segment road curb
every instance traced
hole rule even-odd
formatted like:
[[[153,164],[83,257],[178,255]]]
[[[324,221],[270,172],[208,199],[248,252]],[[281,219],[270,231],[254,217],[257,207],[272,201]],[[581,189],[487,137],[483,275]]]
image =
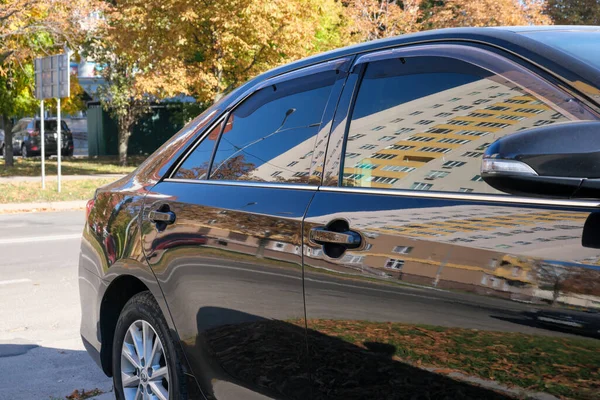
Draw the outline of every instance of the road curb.
[[[76,201],[48,202],[24,203],[16,203],[0,204],[0,214],[20,213],[39,212],[58,211],[71,210],[84,209],[87,202],[86,200],[78,200]]]

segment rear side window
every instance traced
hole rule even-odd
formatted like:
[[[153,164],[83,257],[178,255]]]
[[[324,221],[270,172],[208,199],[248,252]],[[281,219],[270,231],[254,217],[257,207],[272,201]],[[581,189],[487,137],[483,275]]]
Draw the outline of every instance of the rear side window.
[[[312,161],[314,144],[333,85],[336,79],[336,71],[331,70],[271,85],[259,90],[234,109],[227,120],[219,141],[210,173],[210,179],[307,184]]]
[[[55,120],[45,120],[44,123],[44,129],[49,131],[54,130],[54,132],[57,128],[57,121]],[[69,130],[69,128],[65,121],[61,121],[61,129],[64,131]],[[39,120],[37,120],[36,123],[36,127],[35,129],[39,131],[41,129],[41,125]],[[32,126],[33,122],[29,124]]]
[[[394,58],[367,64],[355,103],[347,137],[344,160],[342,184],[346,186],[435,191],[487,193],[501,193],[485,183],[479,175],[482,156],[489,145],[501,137],[528,128],[593,118],[588,112],[572,111],[578,105],[557,90],[548,90],[548,85],[525,87],[516,82],[529,81],[521,72],[507,70],[498,74],[463,61],[448,58],[424,57]]]
[[[188,158],[183,163],[173,176],[173,178],[184,179],[207,179],[208,170],[213,151],[221,129],[222,124],[218,124],[211,129],[211,130],[192,152]]]

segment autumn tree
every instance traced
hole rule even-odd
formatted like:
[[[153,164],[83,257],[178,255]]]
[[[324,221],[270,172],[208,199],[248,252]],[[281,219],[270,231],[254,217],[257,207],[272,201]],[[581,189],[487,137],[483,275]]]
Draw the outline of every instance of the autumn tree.
[[[5,165],[13,166],[12,131],[12,118],[33,113],[36,102],[33,97],[33,69],[32,65],[34,57],[62,51],[65,46],[76,47],[87,34],[93,30],[91,15],[105,6],[97,0],[5,0],[0,2],[0,78],[3,86],[0,90],[0,107],[5,133]]]
[[[600,2],[597,0],[547,0],[544,4],[544,11],[552,20],[554,24],[561,25],[600,25]]]
[[[544,25],[551,24],[551,20],[543,12],[544,3],[540,0],[444,0],[429,8],[423,16],[424,27],[431,28],[500,26],[513,25]]]
[[[510,25],[550,24],[551,20],[544,13],[544,3],[540,0],[361,0],[342,0],[345,8],[344,16],[347,20],[345,25],[351,42],[358,42],[382,38],[429,29],[455,27],[472,27]]]
[[[186,0],[125,0],[118,2],[112,14],[116,31],[114,37],[118,53],[129,55],[138,62],[139,72],[138,83],[142,91],[154,94],[159,98],[184,93],[192,94],[198,101],[210,103],[232,88],[254,76],[273,67],[309,55],[315,48],[315,37],[318,33],[323,37],[336,37],[335,27],[338,22],[340,9],[335,7],[335,0],[247,0],[209,1],[198,2]],[[330,28],[319,30],[322,22]],[[328,11],[332,16],[323,18]]]
[[[420,6],[423,0],[408,0],[404,1],[390,0],[345,0],[345,17],[348,21],[347,26],[348,34],[352,42],[359,42],[378,39],[408,33],[419,31],[421,29],[420,18],[421,13]]]
[[[104,78],[105,84],[99,87],[96,94],[99,98],[103,108],[114,118],[117,124],[118,136],[118,148],[119,164],[123,166],[127,165],[127,157],[129,140],[134,126],[142,115],[149,111],[152,100],[152,96],[141,89],[138,80],[141,73],[137,66],[137,62],[126,54],[118,52],[112,42],[112,37],[110,33],[105,36],[88,42],[84,53],[102,67],[100,74]]]

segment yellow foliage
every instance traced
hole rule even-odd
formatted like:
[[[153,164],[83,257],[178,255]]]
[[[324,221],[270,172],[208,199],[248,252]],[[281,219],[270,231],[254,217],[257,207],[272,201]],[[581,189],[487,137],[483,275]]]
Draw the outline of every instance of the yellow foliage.
[[[314,49],[314,38],[319,26],[322,0],[239,0],[198,2],[187,0],[124,0],[117,3],[109,15],[111,23],[110,41],[114,43],[118,54],[135,60],[139,71],[136,81],[141,92],[152,93],[162,97],[191,92],[199,101],[211,101],[221,93],[257,74],[281,64],[306,56]]]
[[[464,26],[477,27],[491,26],[548,25],[552,23],[551,19],[547,16],[543,14],[543,3],[538,0],[446,0],[443,6],[436,8],[429,22],[436,28],[445,27],[460,27]]]
[[[29,63],[34,56],[45,55],[51,45],[62,47],[63,44],[76,45],[90,30],[89,22],[91,13],[104,9],[104,2],[97,0],[11,0],[0,2],[0,73],[5,74],[9,65]]]

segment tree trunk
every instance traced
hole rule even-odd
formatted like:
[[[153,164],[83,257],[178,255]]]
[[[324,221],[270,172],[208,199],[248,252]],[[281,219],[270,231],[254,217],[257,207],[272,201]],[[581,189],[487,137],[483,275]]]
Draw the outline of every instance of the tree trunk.
[[[555,306],[560,295],[560,287],[559,283],[555,283],[554,287],[553,288],[553,297],[552,301],[551,306]]]
[[[119,162],[120,166],[127,166],[127,161],[128,144],[131,134],[131,128],[132,124],[129,122],[130,118],[124,117],[119,120],[118,126],[118,134],[119,138],[118,142]]]
[[[12,142],[13,136],[12,130],[13,128],[13,124],[12,119],[6,116],[2,116],[3,125],[5,134],[4,143],[4,149],[5,167],[11,167],[14,165],[13,150]]]

